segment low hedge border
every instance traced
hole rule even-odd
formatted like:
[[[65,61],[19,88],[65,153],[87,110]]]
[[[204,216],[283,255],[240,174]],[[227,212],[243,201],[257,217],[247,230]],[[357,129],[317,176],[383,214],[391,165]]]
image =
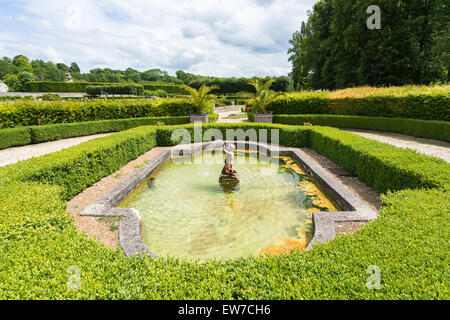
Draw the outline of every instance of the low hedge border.
[[[44,126],[33,126],[0,130],[0,150],[6,148],[20,146],[62,139],[89,135],[101,133],[105,133],[121,131],[141,126],[160,124],[161,125],[172,125],[189,123],[189,116],[183,116],[181,117],[153,117],[109,120],[85,122],[65,124],[48,125]]]
[[[77,231],[74,223],[65,210],[65,201],[157,145],[174,145],[169,139],[173,130],[179,128],[193,129],[192,125],[164,127],[139,127],[98,139],[52,154],[0,168],[0,244],[2,255],[0,261],[1,299],[247,299],[449,299],[448,272],[449,213],[450,201],[449,191],[450,167],[446,162],[407,150],[399,149],[332,128],[258,124],[206,124],[203,129],[216,128],[224,132],[228,129],[280,129],[280,143],[289,146],[308,146],[322,153],[370,183],[380,192],[391,190],[383,196],[383,205],[380,217],[352,236],[338,236],[334,242],[315,245],[314,250],[264,258],[252,257],[223,261],[209,261],[202,264],[185,262],[173,259],[154,259],[144,256],[127,259],[120,250],[111,250]],[[372,275],[367,271],[371,265],[381,269],[380,289],[369,289],[366,284]],[[79,270],[82,274],[80,287],[76,290],[68,289],[69,268]]]
[[[442,121],[408,119],[394,118],[370,117],[347,116],[331,115],[273,115],[273,123],[293,125],[301,125],[305,122],[311,121],[313,125],[326,126],[351,129],[360,129],[399,133],[416,137],[440,140],[450,142],[450,122]]]

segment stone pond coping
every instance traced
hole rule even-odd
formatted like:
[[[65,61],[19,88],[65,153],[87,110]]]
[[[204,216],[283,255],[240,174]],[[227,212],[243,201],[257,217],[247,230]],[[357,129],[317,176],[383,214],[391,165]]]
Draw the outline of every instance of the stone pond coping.
[[[313,238],[306,249],[311,249],[315,243],[322,243],[333,240],[335,236],[335,222],[365,222],[374,220],[378,214],[366,205],[362,201],[346,188],[334,176],[329,173],[317,162],[299,148],[288,148],[247,141],[229,142],[234,143],[238,150],[256,150],[269,156],[291,156],[339,206],[344,211],[336,212],[314,212],[312,217],[314,232]],[[128,176],[120,182],[111,190],[92,203],[82,212],[80,216],[105,217],[122,217],[119,226],[119,242],[126,256],[132,256],[138,254],[148,254],[157,257],[144,243],[141,237],[142,220],[138,211],[131,208],[115,208],[119,203],[132,192],[153,172],[172,156],[187,156],[205,149],[217,147],[217,141],[184,145],[179,145],[162,151],[145,165]]]

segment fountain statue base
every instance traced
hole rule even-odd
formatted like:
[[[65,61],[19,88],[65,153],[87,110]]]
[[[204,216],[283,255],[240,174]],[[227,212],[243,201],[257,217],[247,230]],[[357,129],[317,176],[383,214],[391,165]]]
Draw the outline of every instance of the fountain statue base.
[[[225,192],[230,192],[237,191],[239,188],[239,177],[237,173],[232,164],[226,164],[223,168],[221,174],[219,178],[219,182],[222,188]]]

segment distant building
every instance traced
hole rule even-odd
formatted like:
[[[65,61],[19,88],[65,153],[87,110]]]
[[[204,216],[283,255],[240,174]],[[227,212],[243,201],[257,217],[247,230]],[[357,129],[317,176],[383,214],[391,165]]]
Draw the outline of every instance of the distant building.
[[[72,83],[73,82],[73,78],[71,74],[70,73],[67,73],[65,74],[66,82]]]
[[[0,93],[8,92],[8,88],[9,89],[7,85],[5,84],[0,80]]]

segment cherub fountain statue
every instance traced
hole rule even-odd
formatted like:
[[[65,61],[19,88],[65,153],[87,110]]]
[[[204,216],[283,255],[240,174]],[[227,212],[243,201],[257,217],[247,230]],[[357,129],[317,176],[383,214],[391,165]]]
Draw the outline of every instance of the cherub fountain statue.
[[[234,156],[235,148],[234,144],[230,144],[224,143],[224,151],[226,155],[225,164],[223,168],[220,176],[219,181],[222,187],[225,192],[229,192],[236,191],[239,186],[239,177],[233,165],[234,163]]]

